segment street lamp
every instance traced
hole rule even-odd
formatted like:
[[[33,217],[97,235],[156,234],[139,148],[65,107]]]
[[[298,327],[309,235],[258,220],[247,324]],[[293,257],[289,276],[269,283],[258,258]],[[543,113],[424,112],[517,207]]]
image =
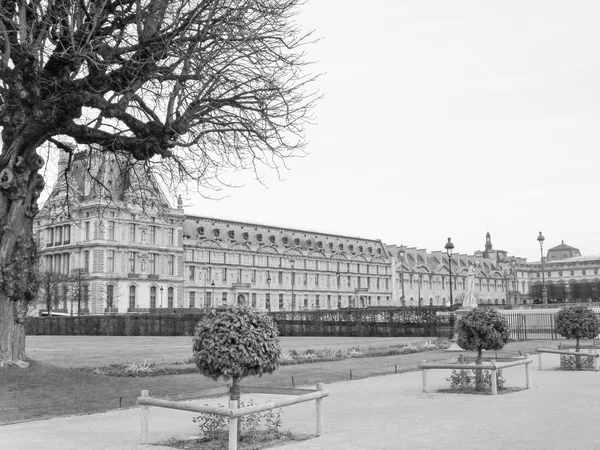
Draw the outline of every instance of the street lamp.
[[[401,305],[404,306],[405,304],[404,280],[403,271],[403,265],[404,261],[405,251],[402,247],[398,252],[398,254],[400,261],[400,270],[401,288],[401,292],[402,292],[400,300],[401,300]]]
[[[337,303],[338,309],[341,309],[341,299],[339,294],[340,286],[340,277],[341,275],[338,268],[338,270],[336,272],[336,276],[337,282],[336,287],[337,285]]]
[[[537,239],[540,245],[541,262],[542,270],[542,302],[543,304],[547,304],[547,297],[545,281],[544,264],[543,247],[543,243],[545,239],[540,230],[538,238]]]
[[[295,310],[295,302],[294,291],[295,277],[294,268],[295,264],[295,260],[290,258],[291,272],[292,270],[291,275],[292,299],[292,310]]]
[[[214,291],[215,283],[213,279],[211,282],[211,300],[214,301],[214,305],[216,306],[216,300],[214,296]]]
[[[162,308],[162,301],[163,291],[164,289],[162,285],[160,288],[160,308]]]
[[[268,308],[267,308],[270,312],[271,308],[271,281],[270,272],[268,272],[267,282],[268,286],[268,292],[269,290],[268,297],[269,303],[267,304]]]
[[[448,241],[445,245],[445,247],[449,260],[449,266],[450,288],[450,307],[454,306],[453,305],[452,283],[452,253],[454,248],[454,244],[451,242],[451,238],[449,237],[448,236]]]

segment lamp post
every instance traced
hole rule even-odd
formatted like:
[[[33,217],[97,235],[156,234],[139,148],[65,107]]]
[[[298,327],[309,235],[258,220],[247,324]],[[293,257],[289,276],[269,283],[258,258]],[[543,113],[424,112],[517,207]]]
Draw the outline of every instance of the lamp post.
[[[543,304],[547,304],[547,297],[545,281],[544,264],[543,247],[543,243],[545,239],[540,230],[538,238],[537,239],[540,245],[541,262],[542,272],[542,302]]]
[[[268,272],[267,281],[266,279],[268,286],[268,296],[269,302],[267,306],[268,306],[268,311],[271,311],[271,281],[270,272]]]
[[[341,309],[341,302],[339,293],[340,287],[340,276],[339,268],[336,272],[336,276],[337,282],[336,287],[337,285],[337,303],[338,309]]]
[[[449,260],[449,267],[450,289],[450,307],[454,306],[453,305],[452,276],[452,253],[454,248],[454,244],[451,242],[451,238],[449,237],[448,236],[448,241],[445,245],[445,247]]]
[[[405,252],[405,250],[401,248],[398,252],[398,254],[400,262],[400,270],[401,292],[401,296],[400,301],[402,306],[405,306],[405,299],[404,284],[403,267]]]
[[[162,303],[163,289],[164,289],[162,285],[160,288],[160,308],[162,308]]]
[[[295,309],[295,301],[294,292],[295,276],[294,269],[295,261],[294,259],[290,259],[291,271],[291,279],[292,297],[291,301],[292,311],[296,310]]]
[[[211,300],[214,301],[215,307],[216,305],[216,299],[214,297],[214,291],[215,283],[213,279],[211,282]]]

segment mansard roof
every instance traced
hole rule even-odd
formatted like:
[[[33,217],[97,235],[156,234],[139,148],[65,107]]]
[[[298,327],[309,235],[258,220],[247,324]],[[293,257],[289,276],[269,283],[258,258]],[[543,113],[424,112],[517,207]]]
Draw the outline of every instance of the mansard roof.
[[[386,249],[380,240],[330,234],[326,233],[267,225],[191,215],[186,215],[183,224],[183,235],[187,245],[201,245],[208,240],[217,241],[223,247],[227,247],[235,243],[245,243],[252,249],[263,251],[268,247],[273,253],[286,254],[294,253],[306,255],[328,257],[341,257],[351,260],[373,261],[383,257],[380,261],[384,262],[388,256]]]

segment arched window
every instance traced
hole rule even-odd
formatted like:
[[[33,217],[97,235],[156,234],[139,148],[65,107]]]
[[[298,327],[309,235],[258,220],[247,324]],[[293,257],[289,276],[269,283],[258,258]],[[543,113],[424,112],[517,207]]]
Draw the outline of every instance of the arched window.
[[[132,309],[136,308],[136,287],[132,285],[129,289],[129,308]]]
[[[150,289],[150,308],[156,308],[156,286],[151,286]]]
[[[168,303],[168,308],[173,308],[174,296],[174,288],[169,286],[168,291],[167,299]]]

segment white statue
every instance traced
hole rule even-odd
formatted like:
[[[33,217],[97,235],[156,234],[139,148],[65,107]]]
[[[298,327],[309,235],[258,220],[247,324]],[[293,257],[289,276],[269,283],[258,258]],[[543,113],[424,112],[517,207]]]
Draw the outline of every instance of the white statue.
[[[462,308],[473,308],[477,307],[477,301],[474,294],[475,286],[475,267],[477,263],[469,267],[466,283],[464,296],[462,304]]]

